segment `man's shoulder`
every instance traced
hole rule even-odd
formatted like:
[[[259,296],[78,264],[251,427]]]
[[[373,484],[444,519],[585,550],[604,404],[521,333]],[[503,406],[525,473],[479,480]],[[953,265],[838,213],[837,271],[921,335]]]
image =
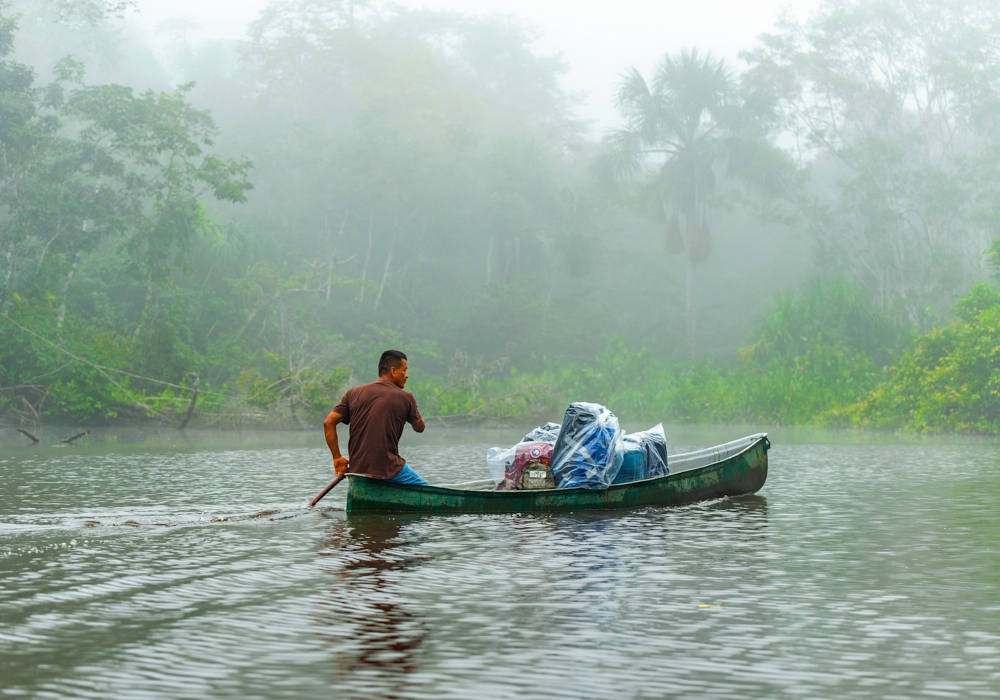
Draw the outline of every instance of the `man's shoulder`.
[[[401,394],[411,398],[413,395],[390,382],[377,380],[376,381],[358,385],[349,389],[347,393],[353,393],[357,395],[386,394]]]
[[[380,395],[389,397],[389,400],[396,402],[401,402],[409,404],[415,404],[415,399],[412,393],[402,388],[391,382],[385,381],[376,381],[367,386],[373,386],[372,392],[376,392]]]
[[[362,400],[373,395],[372,394],[374,381],[373,383],[368,383],[356,385],[346,390],[343,395],[343,401],[353,401]]]

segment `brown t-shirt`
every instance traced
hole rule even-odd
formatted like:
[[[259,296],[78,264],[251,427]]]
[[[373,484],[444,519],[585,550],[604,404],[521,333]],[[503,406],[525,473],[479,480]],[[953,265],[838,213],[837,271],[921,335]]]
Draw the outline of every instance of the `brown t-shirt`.
[[[348,448],[349,472],[386,480],[392,478],[400,472],[406,461],[398,454],[398,443],[406,422],[413,424],[422,418],[412,394],[387,381],[381,380],[354,387],[347,391],[340,402],[333,410],[342,417],[344,423],[350,425]]]

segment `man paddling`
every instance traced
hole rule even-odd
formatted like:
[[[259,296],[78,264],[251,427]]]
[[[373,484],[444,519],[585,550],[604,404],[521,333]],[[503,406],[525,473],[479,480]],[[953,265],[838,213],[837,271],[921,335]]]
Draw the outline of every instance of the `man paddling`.
[[[428,483],[408,466],[398,452],[398,442],[406,423],[410,423],[416,433],[422,433],[426,426],[412,394],[403,390],[408,378],[406,354],[396,350],[386,350],[381,356],[378,367],[378,381],[354,387],[346,392],[341,401],[324,421],[325,438],[332,454],[337,477],[347,472],[405,485]],[[337,426],[340,422],[350,426],[348,448],[350,460],[342,456],[338,441]]]

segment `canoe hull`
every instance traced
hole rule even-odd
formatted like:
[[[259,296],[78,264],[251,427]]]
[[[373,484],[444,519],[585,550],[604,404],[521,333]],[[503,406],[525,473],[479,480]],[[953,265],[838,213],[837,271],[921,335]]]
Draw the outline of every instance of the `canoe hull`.
[[[471,491],[435,486],[404,486],[350,474],[346,508],[348,513],[394,513],[415,512],[435,514],[462,513],[492,514],[626,509],[649,506],[671,506],[702,500],[755,493],[765,484],[768,469],[767,451],[769,444],[763,436],[743,452],[713,464],[662,477],[613,486],[605,490],[573,489],[559,489],[532,491]]]

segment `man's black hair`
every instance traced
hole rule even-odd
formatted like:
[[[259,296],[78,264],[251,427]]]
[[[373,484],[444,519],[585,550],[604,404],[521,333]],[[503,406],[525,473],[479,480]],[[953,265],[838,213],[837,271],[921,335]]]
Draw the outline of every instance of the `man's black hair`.
[[[396,350],[387,350],[382,353],[379,361],[378,368],[379,377],[384,375],[394,368],[398,368],[402,366],[403,361],[407,360],[407,356],[403,352]]]

